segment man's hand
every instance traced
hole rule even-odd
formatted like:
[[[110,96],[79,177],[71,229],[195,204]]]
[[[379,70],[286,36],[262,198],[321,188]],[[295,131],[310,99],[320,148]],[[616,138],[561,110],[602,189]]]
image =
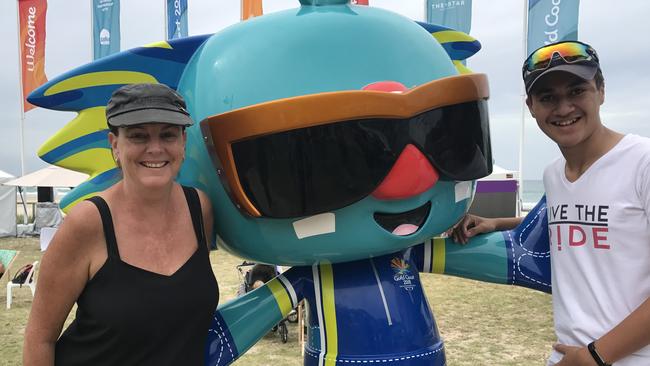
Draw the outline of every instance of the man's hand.
[[[555,366],[597,366],[597,364],[591,355],[586,347],[579,347],[560,344],[555,344],[553,348],[564,355],[561,361],[555,364]]]
[[[487,233],[495,231],[497,228],[497,219],[486,218],[470,214],[466,214],[461,221],[446,233],[457,243],[466,244],[471,237],[481,233]]]

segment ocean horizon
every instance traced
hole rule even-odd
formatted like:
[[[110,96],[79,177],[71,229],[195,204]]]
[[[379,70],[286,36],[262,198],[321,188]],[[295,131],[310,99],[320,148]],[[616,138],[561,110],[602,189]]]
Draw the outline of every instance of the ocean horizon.
[[[523,180],[523,186],[522,201],[524,204],[527,203],[536,204],[541,199],[545,192],[542,180]]]

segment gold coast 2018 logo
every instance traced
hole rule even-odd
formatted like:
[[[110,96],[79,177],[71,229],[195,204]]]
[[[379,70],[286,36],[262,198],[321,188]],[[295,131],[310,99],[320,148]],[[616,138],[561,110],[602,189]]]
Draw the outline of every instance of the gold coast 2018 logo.
[[[391,267],[395,273],[393,278],[395,282],[401,282],[400,287],[406,289],[404,290],[410,291],[414,289],[416,285],[415,276],[411,274],[410,265],[401,258],[393,258],[391,261]]]

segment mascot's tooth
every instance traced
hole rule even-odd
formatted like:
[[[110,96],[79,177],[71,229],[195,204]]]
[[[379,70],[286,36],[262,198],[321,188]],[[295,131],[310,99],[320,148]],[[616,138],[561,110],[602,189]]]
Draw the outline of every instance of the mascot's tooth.
[[[460,201],[471,197],[472,191],[472,185],[471,181],[461,181],[463,182],[458,182],[455,186],[455,201],[456,203],[460,202]]]
[[[335,213],[324,213],[302,219],[294,222],[293,227],[298,239],[335,232]]]

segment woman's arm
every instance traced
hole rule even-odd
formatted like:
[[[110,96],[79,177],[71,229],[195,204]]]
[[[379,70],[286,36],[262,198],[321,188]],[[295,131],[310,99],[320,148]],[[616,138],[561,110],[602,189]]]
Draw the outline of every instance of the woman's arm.
[[[104,245],[103,253],[98,250],[104,242],[100,216],[94,205],[89,202],[81,202],[72,210],[56,233],[42,259],[39,273],[37,286],[25,333],[23,356],[23,362],[24,366],[49,365],[54,365],[54,348],[64,323],[73,305],[79,296],[90,277],[98,269],[97,265],[91,266],[93,259],[102,256],[106,257],[106,250]]]

